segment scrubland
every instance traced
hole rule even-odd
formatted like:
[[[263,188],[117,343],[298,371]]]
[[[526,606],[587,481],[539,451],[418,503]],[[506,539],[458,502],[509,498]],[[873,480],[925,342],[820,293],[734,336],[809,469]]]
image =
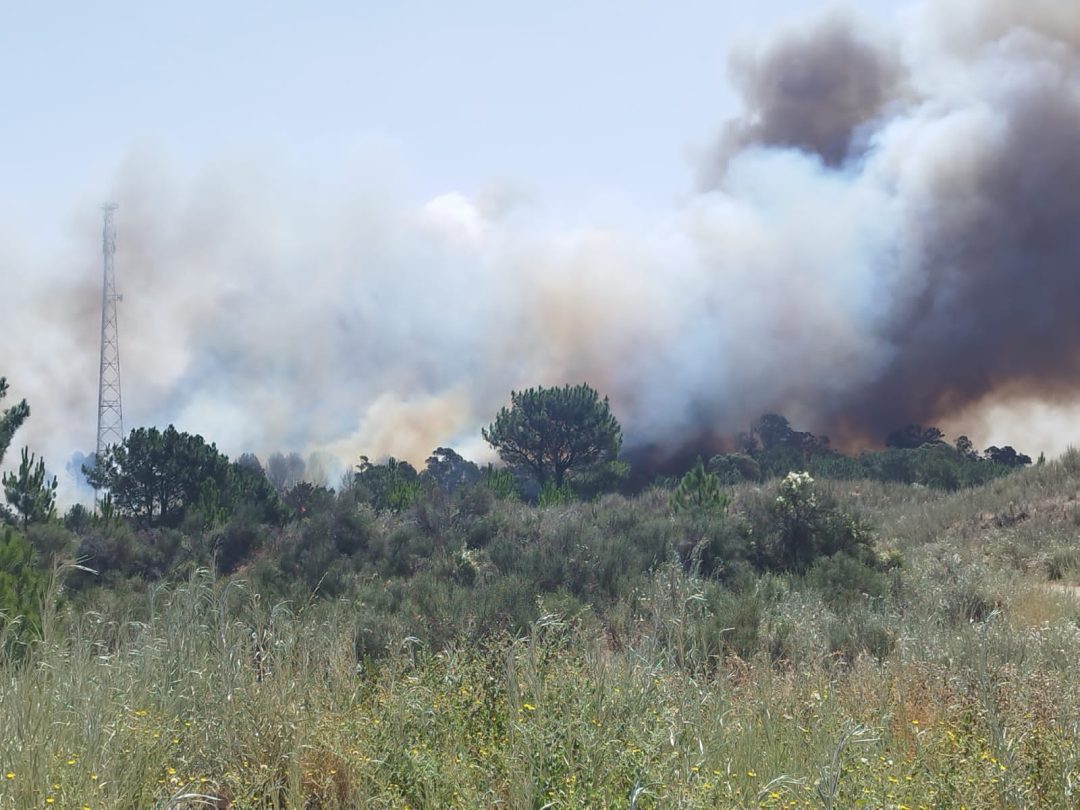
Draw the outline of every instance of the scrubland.
[[[954,494],[896,484],[814,481],[813,492],[860,546],[797,566],[764,565],[776,534],[778,482],[737,486],[722,514],[673,515],[666,490],[539,508],[493,498],[479,504],[437,499],[395,516],[346,503],[268,542],[260,555],[226,577],[196,563],[157,584],[105,583],[86,587],[87,572],[58,565],[37,634],[27,639],[9,616],[0,664],[0,808],[27,808],[816,807],[1076,807],[1080,795],[1080,453]]]

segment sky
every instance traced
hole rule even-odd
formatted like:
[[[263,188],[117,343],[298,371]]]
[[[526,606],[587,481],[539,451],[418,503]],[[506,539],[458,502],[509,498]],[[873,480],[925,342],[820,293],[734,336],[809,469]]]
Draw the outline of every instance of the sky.
[[[5,218],[31,233],[54,235],[77,201],[96,199],[109,187],[116,169],[136,149],[162,149],[180,166],[194,167],[219,155],[263,150],[290,164],[313,182],[332,184],[342,163],[366,162],[373,151],[422,200],[450,191],[468,192],[506,186],[570,215],[606,205],[666,207],[693,187],[687,160],[705,145],[736,103],[725,78],[729,49],[743,39],[768,32],[784,21],[820,9],[821,2],[780,0],[746,3],[687,0],[666,3],[617,1],[521,3],[482,0],[448,3],[431,0],[390,4],[365,2],[7,3],[0,5],[0,102],[8,113],[0,131],[0,200]],[[900,6],[892,0],[859,3],[860,8],[887,17]]]
[[[1032,392],[1021,351],[1000,382],[985,353],[999,350],[980,322],[958,336],[956,358],[970,366],[964,394],[944,404],[932,389],[916,404],[897,396],[952,316],[957,280],[936,255],[936,205],[950,211],[951,183],[974,200],[1009,150],[1006,132],[1054,81],[1063,100],[1075,89],[1057,79],[1077,55],[1076,18],[1051,0],[862,0],[842,5],[811,0],[508,3],[485,0],[385,4],[342,2],[106,2],[3,3],[0,9],[0,311],[17,337],[0,350],[0,371],[34,411],[16,441],[45,453],[55,471],[93,446],[100,291],[100,202],[119,201],[117,258],[126,425],[169,423],[205,435],[230,454],[279,450],[322,453],[342,470],[360,456],[396,454],[420,463],[435,443],[449,442],[480,461],[491,457],[477,433],[512,387],[588,380],[610,391],[624,426],[644,441],[740,427],[763,408],[784,407],[805,428],[839,425],[860,441],[882,425],[844,415],[864,390],[879,403],[950,414],[979,441],[1057,452],[1076,411],[1072,385],[1050,374],[1049,396],[995,396],[1000,391]],[[770,107],[770,70],[783,82],[815,70],[879,105],[852,123],[845,164],[816,153],[814,105]],[[907,304],[939,297],[941,316],[918,327],[925,346],[903,340],[922,316]],[[1044,307],[1050,335],[1071,333],[1054,306]],[[841,122],[850,114],[843,94],[821,104]],[[998,286],[1007,301],[1015,267],[1002,266]],[[789,124],[796,127],[792,148],[769,140]],[[982,114],[988,126],[965,132]]]

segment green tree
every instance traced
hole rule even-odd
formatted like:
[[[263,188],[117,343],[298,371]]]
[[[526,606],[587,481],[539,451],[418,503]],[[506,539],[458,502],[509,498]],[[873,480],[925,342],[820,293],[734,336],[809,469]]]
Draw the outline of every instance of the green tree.
[[[261,462],[255,454],[247,452],[240,455],[234,463],[237,467],[256,474],[260,476],[265,476],[265,471]]]
[[[762,478],[762,470],[757,460],[745,453],[730,453],[714,456],[709,462],[708,467],[711,472],[715,473],[722,483],[732,485],[748,481],[759,482]]]
[[[44,459],[37,459],[30,453],[28,448],[23,448],[21,456],[21,463],[17,472],[4,474],[2,481],[7,502],[18,514],[23,530],[32,523],[42,523],[55,518],[55,501],[57,486],[57,480],[54,475],[50,481],[47,477]]]
[[[20,618],[15,634],[0,633],[0,637],[6,636],[17,639],[37,630],[40,620],[40,612],[46,585],[46,576],[30,543],[20,534],[9,528],[0,528],[0,630],[4,629],[6,624]]]
[[[886,439],[886,446],[891,448],[906,449],[915,449],[927,445],[938,445],[944,443],[944,433],[936,427],[925,427],[916,423],[912,423],[891,432]]]
[[[787,418],[778,414],[769,413],[761,415],[751,428],[751,435],[757,439],[762,449],[768,450],[789,444],[795,432]]]
[[[227,458],[200,436],[177,431],[171,424],[164,432],[152,427],[134,429],[122,443],[110,447],[92,469],[86,468],[88,480],[96,489],[107,489],[116,508],[144,525],[155,526],[178,526],[193,505],[212,511],[229,502],[231,467]]]
[[[512,471],[502,468],[496,468],[490,463],[482,470],[481,485],[488,490],[498,499],[502,500],[519,498],[521,494],[519,484]]]
[[[230,465],[224,500],[225,508],[235,516],[239,516],[251,522],[283,525],[289,515],[289,511],[284,502],[283,498],[267,478],[261,468],[252,465],[251,458],[258,462],[252,454],[245,454]]]
[[[965,435],[960,435],[955,442],[955,447],[958,453],[966,459],[973,460],[978,458],[978,454],[971,439]]]
[[[451,448],[437,447],[426,461],[426,467],[420,477],[433,481],[444,493],[451,494],[462,487],[473,484],[479,481],[482,475],[480,468],[473,462],[465,459]]]
[[[1,462],[15,432],[30,415],[30,409],[25,399],[15,405],[0,412],[0,462]],[[6,378],[0,377],[0,402],[6,397],[8,389]]]
[[[414,504],[421,491],[419,475],[413,466],[407,462],[390,457],[384,465],[373,464],[366,456],[362,456],[353,480],[357,493],[377,510],[404,511]]]
[[[719,477],[715,473],[707,472],[700,457],[695,466],[683,476],[671,497],[671,507],[673,511],[702,515],[713,513],[724,512],[729,504],[729,496],[722,491]]]
[[[500,458],[511,465],[528,469],[542,485],[550,480],[561,488],[568,473],[584,469],[599,461],[617,458],[622,442],[621,429],[610,409],[607,398],[600,400],[598,392],[586,384],[556,388],[531,388],[525,391],[511,393],[511,406],[502,408],[491,425],[482,430],[483,438],[498,451]]]
[[[1020,453],[1010,446],[1007,445],[1003,447],[992,446],[986,449],[985,456],[993,463],[1008,467],[1019,467],[1032,464],[1032,460],[1030,456]]]

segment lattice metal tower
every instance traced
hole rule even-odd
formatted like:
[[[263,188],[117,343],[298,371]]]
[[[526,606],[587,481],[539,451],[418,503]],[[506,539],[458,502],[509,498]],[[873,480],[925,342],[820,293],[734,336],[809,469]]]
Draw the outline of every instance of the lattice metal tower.
[[[113,216],[118,206],[114,203],[107,203],[101,206],[103,213],[103,282],[98,414],[96,453],[98,458],[102,457],[108,446],[123,442],[123,428],[119,345],[117,315],[117,303],[123,299],[116,291],[114,268],[115,242],[116,238]]]

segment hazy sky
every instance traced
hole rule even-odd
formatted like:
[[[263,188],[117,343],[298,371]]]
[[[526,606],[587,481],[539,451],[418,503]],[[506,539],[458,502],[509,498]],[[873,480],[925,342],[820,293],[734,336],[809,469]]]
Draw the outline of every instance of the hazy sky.
[[[317,182],[332,182],[340,164],[376,151],[421,199],[452,190],[473,193],[494,186],[509,186],[568,213],[608,196],[666,208],[691,185],[687,156],[710,141],[734,103],[724,75],[731,44],[826,6],[813,0],[763,0],[747,3],[700,0],[509,3],[498,0],[402,2],[121,3],[106,2],[0,4],[0,200],[6,221],[48,236],[74,205],[103,194],[120,164],[134,148],[165,150],[173,161],[194,166],[221,153],[266,150]],[[902,4],[897,0],[863,0],[858,9],[889,16]]]

